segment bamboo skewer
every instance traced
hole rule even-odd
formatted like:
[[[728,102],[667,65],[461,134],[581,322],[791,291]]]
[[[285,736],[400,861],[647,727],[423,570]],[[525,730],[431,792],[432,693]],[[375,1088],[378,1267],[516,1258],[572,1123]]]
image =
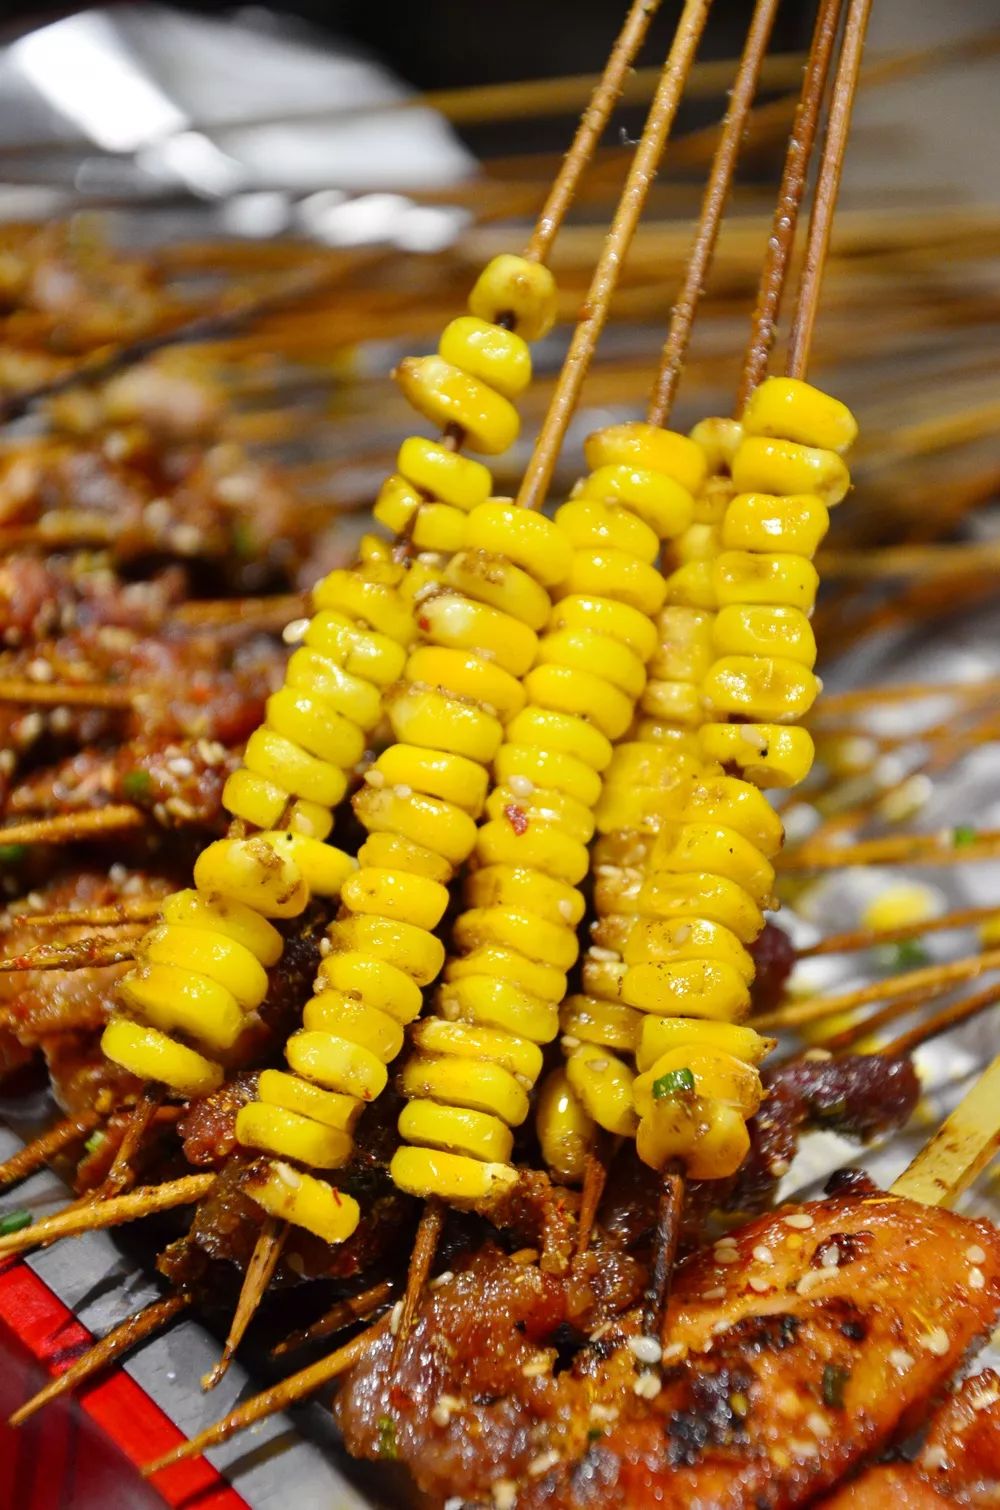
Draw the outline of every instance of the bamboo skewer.
[[[899,864],[945,866],[994,858],[1000,851],[1000,830],[980,830],[971,842],[956,844],[953,830],[940,834],[933,833],[892,835],[860,841],[850,844],[813,847],[808,841],[778,856],[776,869],[787,872],[841,868],[857,865]]]
[[[996,904],[962,908],[925,920],[885,929],[864,928],[831,935],[797,951],[797,959],[804,959],[835,953],[850,953],[916,939],[931,933],[967,927],[998,916],[1000,909]]]
[[[143,826],[147,820],[147,814],[132,805],[118,803],[97,809],[66,813],[0,828],[0,846],[43,843],[61,844],[84,840]]]
[[[212,1369],[202,1379],[202,1388],[206,1391],[213,1389],[223,1378],[268,1285],[274,1273],[288,1234],[288,1224],[268,1216],[263,1225],[245,1274],[237,1306],[221,1356]]]
[[[1000,949],[994,949],[948,963],[923,967],[837,995],[808,999],[755,1015],[753,1021],[755,1027],[782,1030],[798,1027],[872,1003],[919,994],[940,994],[954,984],[1000,968]]]
[[[355,1322],[366,1320],[392,1298],[396,1288],[392,1280],[384,1280],[355,1296],[339,1301],[317,1320],[305,1328],[286,1337],[273,1348],[272,1357],[279,1357],[343,1329]]]
[[[198,1201],[211,1189],[216,1179],[214,1172],[185,1176],[162,1185],[142,1188],[102,1202],[60,1212],[16,1233],[0,1238],[0,1257],[22,1252],[49,1240],[78,1236],[86,1232],[120,1224]]]
[[[878,1051],[887,1056],[899,1056],[908,1055],[930,1040],[970,1020],[1000,1001],[1000,988],[991,986],[945,1008],[885,1045]]]
[[[129,944],[122,945],[108,942],[99,938],[86,938],[61,946],[42,944],[20,955],[0,960],[0,974],[16,972],[63,970],[71,971],[81,969],[106,967],[134,959],[135,949]]]
[[[1000,1145],[1000,1060],[998,1056],[992,1063],[890,1189],[892,1194],[930,1205],[950,1207],[995,1155]]]
[[[91,1109],[61,1121],[27,1144],[0,1165],[0,1188],[5,1188],[26,1178],[73,1143],[86,1139],[99,1125],[102,1119],[96,1110]]]
[[[104,927],[125,927],[154,919],[160,914],[162,899],[148,900],[127,900],[102,906],[77,909],[70,908],[36,912],[16,913],[10,916],[10,926],[29,925],[34,928],[69,926]]]

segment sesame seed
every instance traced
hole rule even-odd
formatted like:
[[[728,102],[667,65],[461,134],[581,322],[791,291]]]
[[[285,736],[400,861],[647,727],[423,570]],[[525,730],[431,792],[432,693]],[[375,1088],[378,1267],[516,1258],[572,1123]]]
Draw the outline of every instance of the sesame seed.
[[[986,1258],[985,1250],[979,1244],[975,1244],[970,1246],[966,1249],[965,1256],[970,1262],[977,1265],[985,1262]]]
[[[717,1247],[714,1251],[714,1255],[716,1263],[724,1265],[729,1265],[739,1262],[739,1255],[737,1251],[734,1247]]]
[[[669,1363],[681,1360],[686,1357],[688,1349],[684,1343],[678,1342],[673,1342],[663,1349],[661,1360],[664,1363]]]
[[[770,1165],[770,1171],[773,1176],[780,1179],[786,1175],[791,1167],[791,1163],[789,1159],[780,1158],[772,1161]]]
[[[618,1419],[619,1413],[618,1407],[610,1406],[595,1401],[590,1407],[589,1415],[591,1420],[607,1424],[611,1423]]]
[[[840,1248],[835,1244],[831,1244],[821,1250],[819,1256],[821,1264],[825,1268],[829,1268],[834,1269],[838,1267],[840,1258]]]
[[[394,786],[393,790],[395,797],[401,800],[408,800],[412,795],[412,787],[406,784],[401,783]]]
[[[443,1510],[464,1510],[465,1500],[460,1496],[453,1496],[445,1500]]]
[[[390,1318],[390,1331],[393,1336],[397,1335],[403,1312],[403,1301],[397,1301],[393,1307]]]
[[[796,1293],[803,1295],[808,1294],[826,1280],[830,1278],[833,1271],[825,1268],[811,1270],[801,1277],[796,1286]]]
[[[594,960],[605,962],[615,962],[619,961],[620,957],[616,951],[594,945],[592,945],[587,952],[589,957]]]
[[[602,1073],[608,1069],[610,1065],[610,1060],[599,1056],[598,1058],[592,1059],[588,1062],[588,1068],[597,1073]]]
[[[912,1355],[903,1349],[893,1349],[888,1356],[888,1360],[893,1367],[900,1373],[906,1372],[913,1366],[915,1361]]]
[[[642,1363],[652,1365],[660,1361],[662,1354],[661,1345],[655,1337],[647,1335],[629,1338],[627,1345],[638,1361]]]
[[[295,1169],[283,1162],[275,1161],[273,1167],[278,1177],[289,1189],[296,1190],[301,1184],[301,1177]]]
[[[755,1276],[751,1276],[748,1282],[750,1288],[757,1293],[763,1294],[767,1292],[772,1288],[769,1282],[761,1278]]]
[[[638,1397],[649,1400],[655,1399],[662,1389],[661,1381],[658,1375],[649,1369],[639,1374],[633,1385],[633,1391]]]
[[[591,1342],[597,1342],[607,1333],[611,1326],[611,1320],[609,1319],[599,1324],[590,1334],[590,1338]]]
[[[797,1212],[784,1216],[782,1219],[785,1225],[796,1229],[805,1230],[811,1228],[814,1224],[812,1216],[804,1212]]]
[[[794,1457],[807,1458],[818,1456],[819,1449],[816,1443],[808,1440],[790,1439],[788,1445]]]
[[[773,1262],[773,1254],[771,1250],[764,1245],[758,1245],[753,1248],[752,1253],[753,1258],[763,1263],[769,1264]]]
[[[521,1371],[523,1376],[528,1378],[545,1376],[550,1372],[551,1362],[547,1356],[542,1356],[523,1365]]]
[[[448,1426],[451,1416],[451,1410],[440,1398],[435,1404],[431,1412],[431,1418],[434,1423],[442,1427]]]
[[[170,773],[179,777],[187,777],[194,774],[195,767],[193,762],[189,757],[179,756],[170,759],[166,763]]]
[[[971,1268],[968,1279],[969,1287],[974,1290],[982,1290],[985,1286],[985,1276],[982,1270],[978,1268]]]
[[[324,936],[319,942],[318,946],[321,957],[325,957],[331,953],[332,949],[332,943],[330,939]]]
[[[430,1288],[438,1288],[451,1281],[454,1277],[454,1271],[447,1270],[442,1272],[431,1280],[430,1284]]]
[[[813,1435],[822,1439],[828,1438],[831,1433],[831,1428],[826,1418],[818,1410],[809,1414],[806,1419],[806,1425]]]
[[[950,1349],[950,1340],[946,1331],[942,1328],[938,1327],[918,1337],[917,1342],[919,1346],[936,1356],[943,1357]]]
[[[573,1035],[565,1035],[561,1038],[560,1045],[565,1052],[571,1052],[581,1046],[581,1040]]]
[[[384,773],[376,768],[372,767],[364,773],[364,779],[367,784],[376,789],[380,789],[386,785],[386,779]]]
[[[51,663],[40,656],[30,662],[26,668],[28,679],[37,682],[49,682],[54,679],[55,673]]]
[[[725,1286],[717,1286],[703,1292],[703,1299],[708,1300],[723,1299],[727,1293]]]
[[[534,783],[528,778],[518,775],[512,775],[509,779],[507,784],[510,790],[515,796],[522,797],[528,797],[534,792],[535,788]]]
[[[935,1446],[924,1451],[921,1457],[921,1466],[932,1469],[943,1470],[948,1466],[948,1457],[943,1447]]]
[[[500,1479],[491,1484],[491,1494],[496,1510],[514,1510],[518,1495],[517,1484],[511,1479]]]
[[[567,922],[572,922],[574,913],[574,909],[573,905],[569,900],[564,898],[559,900],[557,904],[557,910],[562,918]]]
[[[296,644],[304,638],[309,626],[309,618],[302,617],[289,622],[282,631],[283,642],[287,645]]]
[[[530,1476],[540,1476],[545,1473],[559,1461],[559,1454],[554,1449],[536,1456],[528,1465],[527,1471]]]
[[[786,1389],[780,1392],[776,1399],[776,1406],[780,1413],[787,1417],[795,1416],[801,1413],[802,1405],[794,1391]]]

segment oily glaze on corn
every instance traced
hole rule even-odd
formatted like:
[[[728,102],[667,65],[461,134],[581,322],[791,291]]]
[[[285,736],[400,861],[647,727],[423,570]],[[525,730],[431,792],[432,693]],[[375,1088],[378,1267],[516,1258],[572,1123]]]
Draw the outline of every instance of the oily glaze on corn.
[[[493,761],[494,780],[465,890],[466,909],[454,927],[455,950],[435,999],[435,1016],[421,1023],[400,1083],[408,1101],[399,1123],[403,1141],[390,1166],[397,1185],[414,1195],[437,1196],[459,1205],[486,1207],[516,1179],[510,1161],[514,1129],[524,1121],[542,1062],[541,1048],[558,1031],[558,1010],[577,951],[576,928],[584,911],[579,886],[587,872],[594,816],[613,745],[629,727],[646,682],[645,665],[656,643],[652,619],[662,605],[665,587],[655,563],[663,539],[677,537],[692,522],[692,495],[703,483],[704,458],[688,439],[645,425],[622,425],[591,436],[586,449],[592,473],[554,517],[565,555],[555,571],[555,553],[522,561],[541,586],[554,588],[555,601],[536,626],[540,633],[532,668],[523,680],[528,704],[509,719]],[[571,1143],[572,1103],[557,1092],[547,1096],[564,1145]]]

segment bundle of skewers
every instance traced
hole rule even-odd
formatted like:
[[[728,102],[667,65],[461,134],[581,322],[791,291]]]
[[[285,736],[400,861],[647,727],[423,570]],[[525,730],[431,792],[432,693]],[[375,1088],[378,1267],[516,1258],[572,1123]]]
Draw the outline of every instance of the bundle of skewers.
[[[914,1053],[997,1004],[1000,987],[954,990],[1000,968],[995,906],[935,910],[915,883],[881,889],[857,928],[807,935],[766,919],[784,893],[801,924],[827,873],[853,866],[957,865],[1000,853],[1000,834],[965,823],[925,834],[895,831],[926,804],[933,780],[996,735],[992,682],[823,694],[816,652],[939,611],[949,592],[990,572],[982,549],[942,568],[934,536],[990,496],[996,475],[980,465],[948,517],[916,517],[915,546],[934,561],[902,606],[887,589],[902,565],[848,492],[856,423],[846,405],[807,380],[871,0],[821,0],[797,96],[738,379],[724,414],[669,428],[681,384],[719,389],[721,364],[688,358],[744,140],[774,120],[773,102],[755,106],[778,0],[756,0],[657,361],[594,368],[598,399],[633,413],[640,378],[652,382],[644,416],[606,424],[585,439],[586,478],[571,485],[561,456],[617,292],[634,320],[671,301],[641,222],[700,43],[711,0],[686,0],[605,236],[564,226],[657,6],[636,0],[525,245],[489,259],[433,354],[398,361],[397,388],[438,436],[406,438],[367,518],[352,523],[307,488],[321,471],[262,457],[259,440],[302,440],[303,416],[241,409],[233,395],[257,392],[249,350],[269,330],[295,373],[328,361],[314,302],[343,295],[344,261],[291,253],[265,288],[183,312],[154,279],[144,326],[115,348],[114,300],[78,323],[88,367],[30,368],[11,412],[45,406],[46,433],[11,444],[0,486],[8,548],[0,677],[5,750],[2,1062],[6,1077],[44,1067],[65,1116],[0,1167],[9,1187],[53,1159],[74,1165],[75,1199],[39,1222],[15,1207],[0,1217],[0,1256],[173,1211],[175,1238],[157,1257],[164,1295],[95,1344],[17,1412],[17,1421],[94,1377],[192,1307],[226,1318],[227,1337],[209,1389],[278,1297],[301,1290],[308,1319],[275,1350],[321,1354],[153,1465],[155,1475],[339,1380],[334,1409],[351,1453],[404,1463],[423,1490],[454,1505],[882,1505],[892,1493],[960,1503],[1000,1478],[1000,1382],[989,1370],[946,1390],[1000,1312],[1000,1243],[990,1222],[951,1213],[1000,1141],[1000,1061],[985,1071],[889,1191],[847,1170],[821,1199],[775,1205],[804,1135],[819,1127],[865,1143],[902,1129],[921,1100]],[[524,466],[507,460],[532,409],[533,349],[574,306],[578,313]],[[891,432],[912,464],[981,441],[993,418],[983,405],[950,425],[933,419]],[[895,966],[870,985],[801,994],[815,960],[890,948]],[[24,267],[10,277],[13,327],[52,344]],[[873,736],[865,712],[892,703],[937,709],[918,731]],[[597,250],[587,287],[558,291],[562,239]],[[913,944],[959,928],[980,930],[967,956],[930,963]],[[894,256],[912,231],[883,228],[859,255]],[[201,344],[149,358],[145,341],[174,342],[180,330]],[[841,591],[813,612],[826,557]],[[363,332],[348,315],[332,347],[341,355]],[[821,548],[839,506],[848,518],[835,551]],[[833,307],[851,318],[850,258]],[[391,330],[396,301],[383,291],[375,323]],[[921,1428],[917,1456],[894,1455]],[[719,304],[733,324],[733,279]]]

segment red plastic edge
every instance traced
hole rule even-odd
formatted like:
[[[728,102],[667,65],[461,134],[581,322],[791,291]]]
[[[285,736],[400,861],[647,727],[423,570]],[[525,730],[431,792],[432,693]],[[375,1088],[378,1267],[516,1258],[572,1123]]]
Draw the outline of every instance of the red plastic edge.
[[[43,1281],[23,1263],[17,1262],[0,1271],[0,1320],[53,1375],[63,1372],[94,1339]],[[134,1466],[141,1467],[186,1440],[185,1436],[153,1400],[130,1376],[117,1368],[95,1384],[78,1392],[80,1406]],[[164,1470],[150,1481],[169,1506],[188,1510],[249,1510],[246,1502],[202,1456]]]

